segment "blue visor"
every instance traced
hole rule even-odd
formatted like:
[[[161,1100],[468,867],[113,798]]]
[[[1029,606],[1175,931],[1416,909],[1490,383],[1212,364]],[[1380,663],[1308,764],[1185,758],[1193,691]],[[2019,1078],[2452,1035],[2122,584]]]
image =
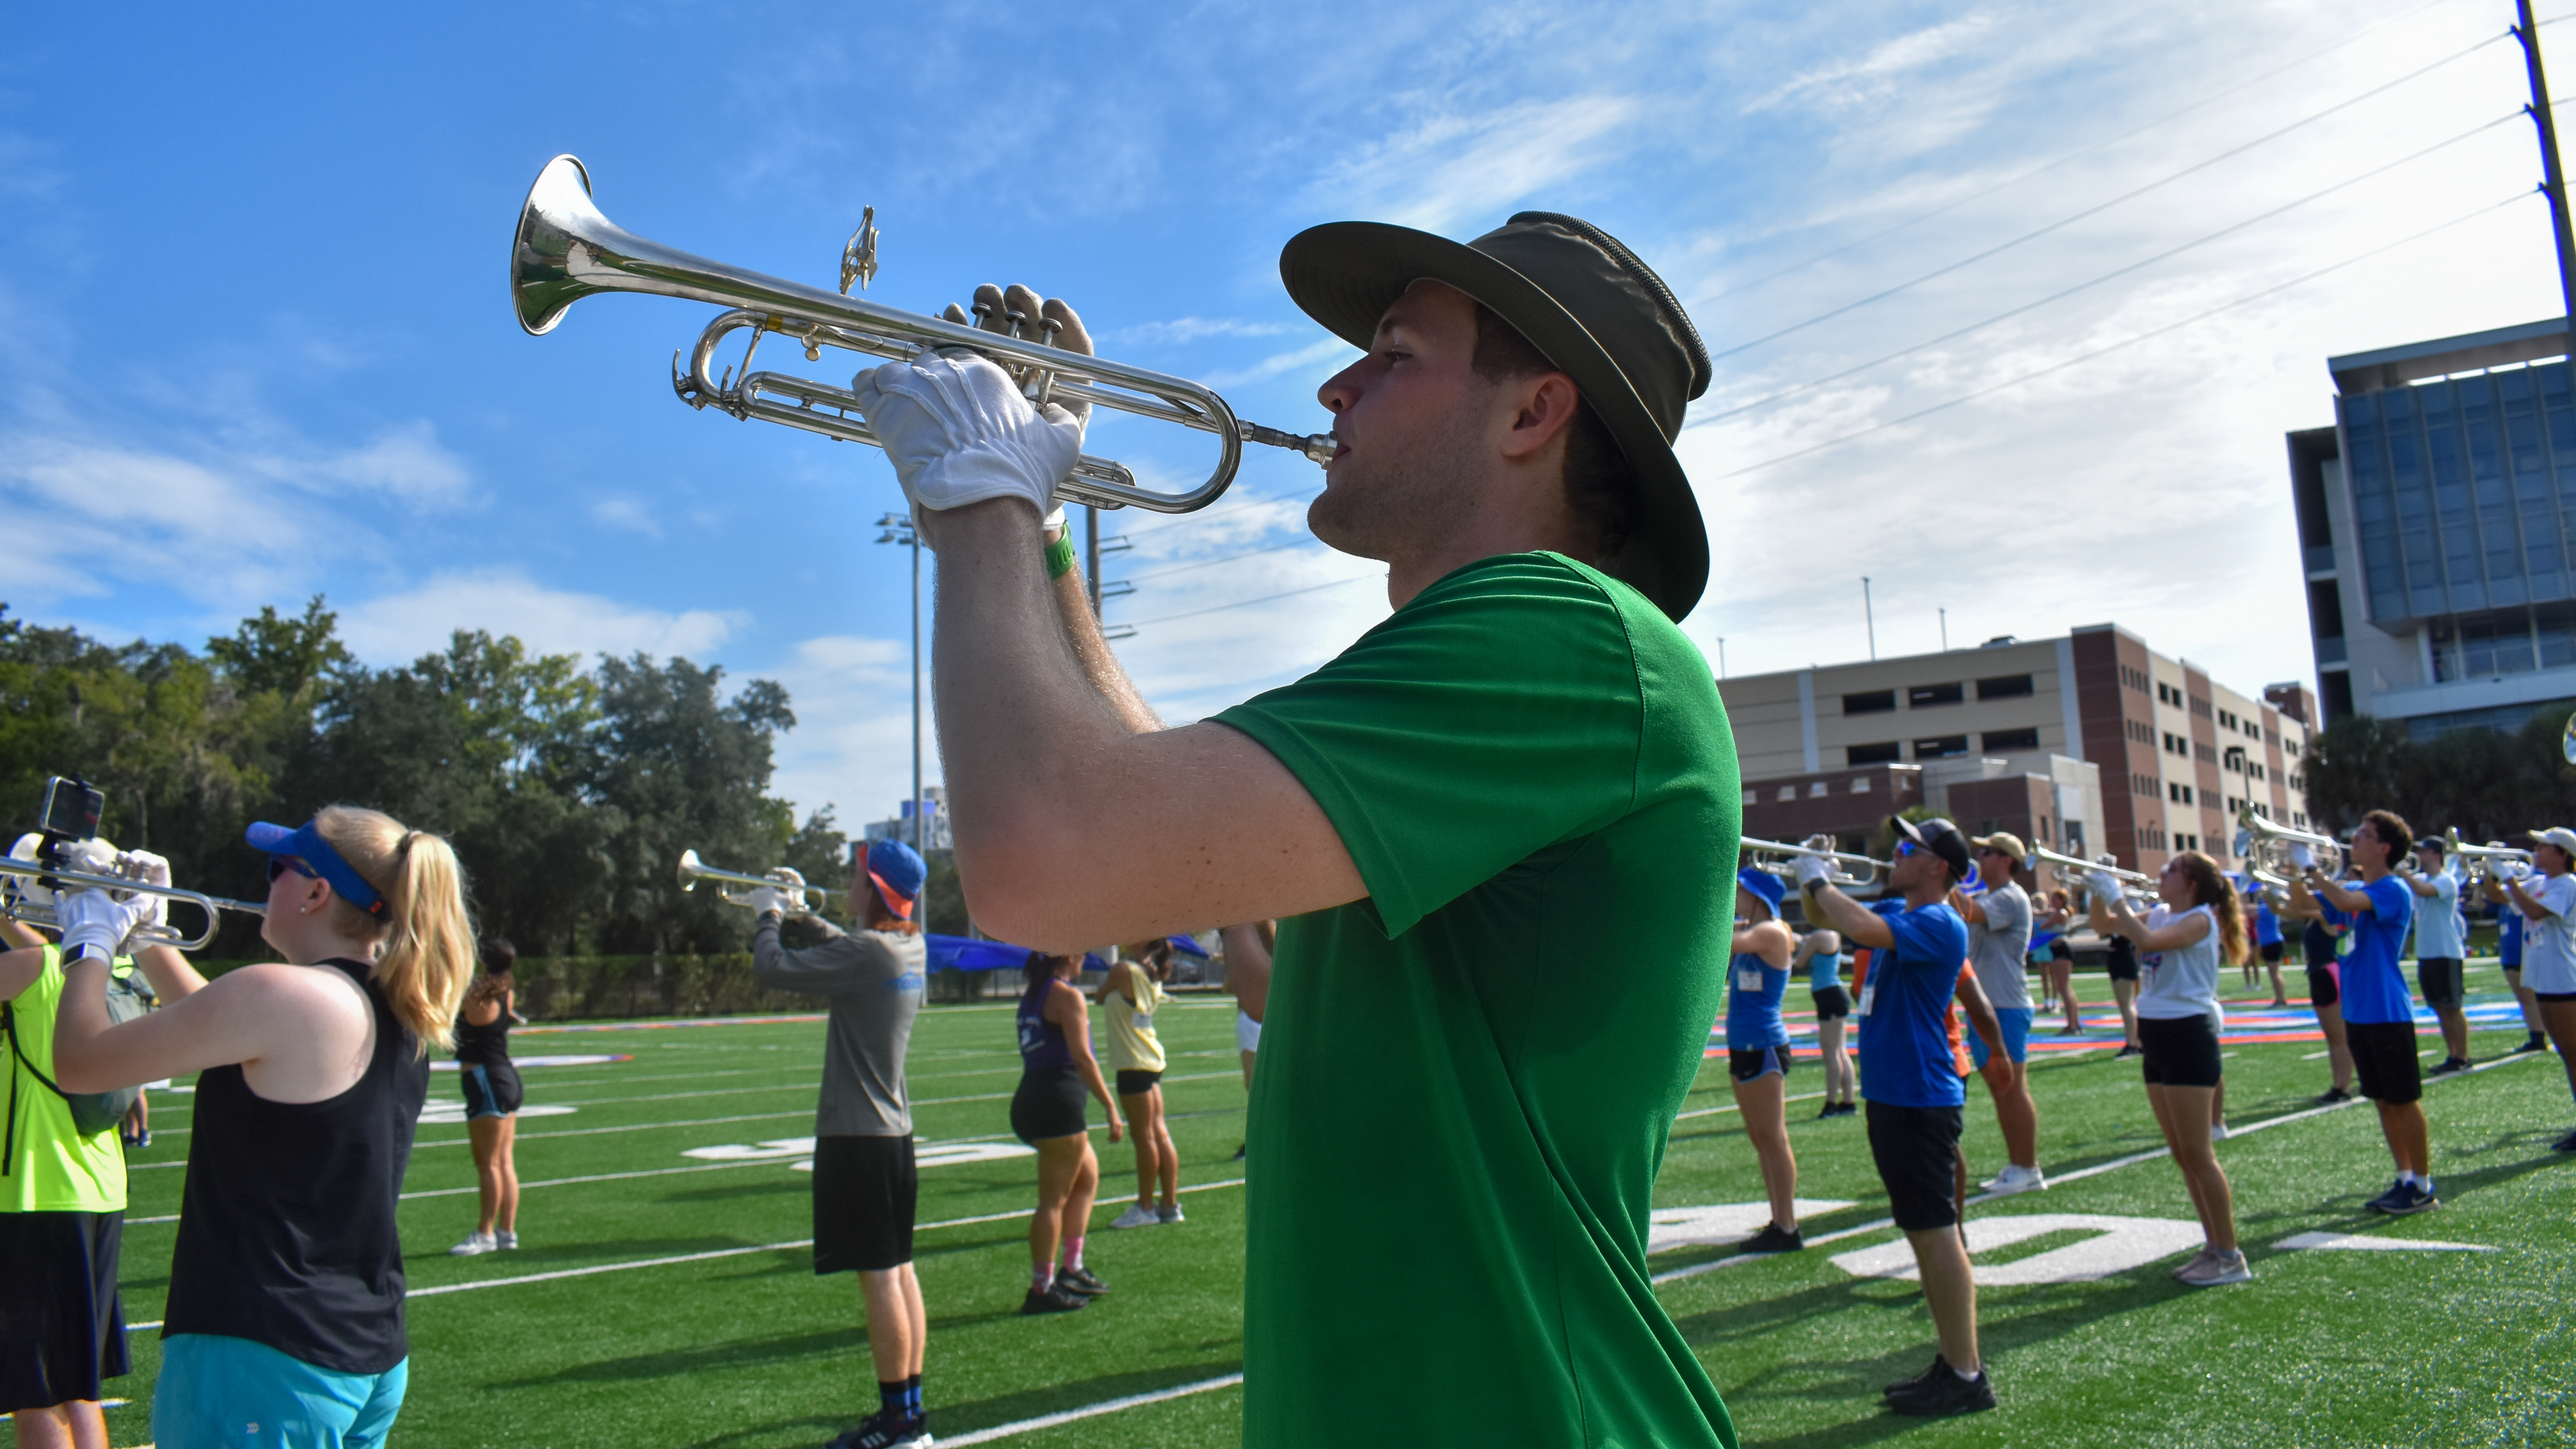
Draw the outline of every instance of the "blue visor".
[[[388,908],[380,893],[351,867],[320,833],[313,822],[292,830],[270,823],[253,823],[246,832],[246,841],[255,848],[273,856],[291,856],[305,861],[345,900],[379,920],[386,918]]]

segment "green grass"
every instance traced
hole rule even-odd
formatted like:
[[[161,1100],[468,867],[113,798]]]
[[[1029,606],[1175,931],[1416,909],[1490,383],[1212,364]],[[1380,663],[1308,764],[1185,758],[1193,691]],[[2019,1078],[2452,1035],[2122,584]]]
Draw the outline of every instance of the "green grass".
[[[1876,1385],[1922,1367],[1933,1339],[1912,1284],[1847,1274],[1831,1257],[1892,1239],[1885,1230],[1670,1282],[1660,1295],[1728,1400],[1747,1444],[1815,1449],[1899,1438],[1911,1445],[2516,1445],[2575,1443],[2576,1164],[2546,1148],[2576,1120],[2555,1058],[2519,1061],[2428,1091],[2442,1211],[2390,1224],[2360,1210],[2393,1174],[2366,1105],[2246,1135],[2221,1146],[2257,1281],[2195,1294],[2166,1276],[2175,1258],[2095,1281],[1986,1289],[1980,1317],[2003,1409],[1975,1419],[1923,1425],[1881,1412]],[[413,1299],[413,1378],[399,1444],[816,1446],[874,1408],[855,1280],[814,1277],[804,1250],[790,1248]],[[1076,1316],[1020,1319],[1032,1159],[926,1168],[920,1220],[1012,1216],[920,1232],[917,1261],[932,1322],[926,1391],[942,1439],[1239,1370],[1243,1192],[1234,1186],[1187,1193],[1185,1226],[1094,1235],[1089,1258],[1115,1291]],[[571,1115],[521,1119],[524,1181],[708,1166],[683,1149],[807,1135],[823,1027],[813,1022],[520,1035],[520,1053],[628,1052],[624,1064],[527,1070],[530,1104],[574,1105]],[[402,1221],[413,1291],[795,1241],[810,1235],[809,1176],[776,1161],[526,1190],[519,1252],[460,1261],[445,1253],[473,1224],[472,1192],[406,1200]],[[1018,1075],[1007,1006],[931,1007],[920,1020],[910,1065],[923,1141],[1007,1138],[1007,1096]],[[1235,1070],[1230,1003],[1178,1004],[1158,1021],[1174,1060],[1165,1090],[1187,1186],[1239,1179],[1244,1094]],[[2103,1051],[2035,1067],[2046,1169],[2059,1175],[2159,1145],[2134,1068]],[[1816,1122],[1808,1100],[1790,1106],[1803,1197],[1856,1204],[1806,1224],[1811,1238],[1875,1221],[1885,1210],[1857,1117]],[[1227,1445],[1237,1440],[1241,1392],[1222,1388],[1015,1437],[1025,1445]],[[1655,1202],[1674,1207],[1753,1202],[1762,1188],[1735,1117],[1725,1112],[1680,1121]],[[2071,1212],[2189,1220],[2173,1167],[2156,1159],[1971,1210],[1973,1218]],[[2228,1063],[2230,1119],[2240,1126],[2305,1108],[2327,1075],[2314,1042],[2242,1046]],[[188,1097],[156,1094],[156,1145],[138,1156],[130,1218],[177,1212]],[[126,1231],[124,1281],[129,1319],[160,1317],[173,1225],[135,1222]],[[2320,1229],[2493,1245],[2493,1254],[2271,1250],[2289,1234]],[[406,1191],[472,1188],[461,1126],[424,1125]],[[134,1334],[135,1373],[111,1389],[136,1401],[109,1412],[113,1444],[145,1444],[158,1335]],[[1966,1145],[1981,1176],[2003,1162],[1987,1099],[1972,1085]],[[1133,1158],[1097,1134],[1105,1168],[1100,1228],[1130,1200]],[[1979,1256],[1986,1267],[2026,1259],[2087,1235],[2058,1233]],[[1730,1102],[1722,1058],[1704,1066],[1690,1109]],[[1657,1271],[1725,1258],[1722,1247],[1657,1254]],[[2474,1054],[2492,1060],[2520,1038],[2501,1029],[2477,1035]],[[1790,1092],[1815,1093],[1822,1077],[1803,1056]],[[2500,988],[2492,966],[2472,970],[2472,988]],[[454,1100],[455,1077],[439,1075],[432,1102]],[[1367,1204],[1354,1204],[1350,1231],[1368,1232]]]

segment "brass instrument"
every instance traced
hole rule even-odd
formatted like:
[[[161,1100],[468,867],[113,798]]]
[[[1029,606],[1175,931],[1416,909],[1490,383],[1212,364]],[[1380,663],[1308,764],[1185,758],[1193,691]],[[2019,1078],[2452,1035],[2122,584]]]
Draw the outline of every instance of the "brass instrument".
[[[58,896],[80,890],[99,889],[123,895],[152,895],[196,907],[205,917],[204,928],[191,937],[166,924],[143,925],[127,938],[121,949],[163,944],[184,951],[202,950],[217,935],[223,910],[265,916],[266,903],[222,898],[195,891],[155,885],[125,876],[56,868],[13,854],[0,857],[0,915],[59,932]]]
[[[758,876],[708,866],[701,862],[694,849],[684,850],[677,867],[677,878],[683,892],[692,892],[701,881],[718,882],[723,899],[730,904],[751,907],[753,890],[765,887],[779,891],[787,900],[786,915],[792,918],[819,917],[824,900],[834,892],[802,882],[796,873],[783,867]],[[808,904],[808,894],[816,899]]]
[[[2535,858],[2529,850],[2507,847],[2500,842],[2491,841],[2484,845],[2471,845],[2464,842],[2455,826],[2446,832],[2444,838],[2446,853],[2462,864],[2464,881],[2472,885],[2496,875],[2498,867],[2514,861],[2529,867]]]
[[[1863,855],[1840,852],[1818,843],[1827,837],[1818,836],[1799,846],[1749,837],[1740,839],[1740,859],[1744,865],[1794,882],[1796,858],[1811,855],[1833,861],[1837,866],[1827,883],[1843,889],[1867,888],[1880,884],[1882,876],[1892,868],[1891,863]],[[1841,867],[1859,867],[1859,875]]]
[[[2156,879],[2143,873],[2115,866],[2113,858],[2106,855],[2097,861],[2087,861],[2032,844],[2028,849],[2028,864],[2046,864],[2071,877],[2074,884],[2082,884],[2094,872],[2106,872],[2121,884],[2124,895],[2136,909],[2143,910],[2161,902]]]
[[[2250,863],[2285,879],[2305,874],[2305,868],[2292,863],[2291,852],[2294,847],[2305,847],[2310,853],[2314,868],[2331,878],[2341,873],[2347,855],[2342,844],[2331,837],[2280,825],[2247,807],[2239,817],[2244,848],[2237,852]]]
[[[684,374],[674,354],[672,387],[683,402],[874,446],[878,442],[851,389],[750,368],[752,354],[766,333],[787,337],[813,362],[825,346],[902,361],[942,348],[971,348],[1006,368],[1033,403],[1092,404],[1215,434],[1220,456],[1206,480],[1183,494],[1141,488],[1126,465],[1084,454],[1057,492],[1060,498],[1110,509],[1130,505],[1162,512],[1190,512],[1213,502],[1232,482],[1246,441],[1285,448],[1327,465],[1338,446],[1331,434],[1297,435],[1238,420],[1224,399],[1202,385],[1150,370],[1055,348],[1052,322],[1011,314],[1006,334],[899,310],[846,295],[851,281],[873,277],[877,264],[873,207],[843,252],[840,295],[689,254],[633,235],[607,220],[591,201],[589,173],[576,158],[564,154],[547,163],[531,187],[515,232],[510,265],[511,296],[519,323],[532,337],[552,330],[573,302],[598,292],[631,291],[731,307],[702,331]],[[711,376],[714,350],[727,334],[744,328],[752,335],[739,369]]]

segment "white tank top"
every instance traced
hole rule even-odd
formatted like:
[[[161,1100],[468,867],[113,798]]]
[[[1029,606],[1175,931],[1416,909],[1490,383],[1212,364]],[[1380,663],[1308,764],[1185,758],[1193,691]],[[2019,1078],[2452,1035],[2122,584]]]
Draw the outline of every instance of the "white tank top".
[[[2205,918],[2208,927],[2200,940],[2186,946],[2140,955],[2141,989],[2134,1006],[2141,1018],[2178,1019],[2202,1016],[2217,1024],[2222,1016],[2216,995],[2222,942],[2220,927],[2211,908],[2205,904],[2179,914],[2160,904],[2152,908],[2145,919],[2151,932],[2193,914]]]

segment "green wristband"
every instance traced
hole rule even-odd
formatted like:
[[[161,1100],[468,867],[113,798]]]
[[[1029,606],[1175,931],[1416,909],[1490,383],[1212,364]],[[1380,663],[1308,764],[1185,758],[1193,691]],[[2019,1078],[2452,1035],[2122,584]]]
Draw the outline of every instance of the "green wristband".
[[[1076,555],[1069,531],[1046,546],[1044,553],[1048,576],[1052,579],[1060,578],[1073,568]]]

